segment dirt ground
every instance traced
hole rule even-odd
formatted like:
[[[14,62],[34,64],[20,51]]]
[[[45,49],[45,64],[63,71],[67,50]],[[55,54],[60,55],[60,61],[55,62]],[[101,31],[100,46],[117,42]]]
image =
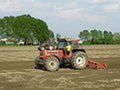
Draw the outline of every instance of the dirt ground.
[[[75,70],[73,70],[69,68],[60,68],[59,71],[55,72],[49,72],[33,68],[34,66],[34,60],[37,55],[38,57],[39,52],[37,51],[37,47],[0,47],[0,90],[97,90],[120,90],[120,45],[99,45],[97,46],[81,46],[81,48],[85,48],[90,59],[91,60],[108,63],[107,64],[109,65],[107,69],[101,69],[97,70],[93,69]]]

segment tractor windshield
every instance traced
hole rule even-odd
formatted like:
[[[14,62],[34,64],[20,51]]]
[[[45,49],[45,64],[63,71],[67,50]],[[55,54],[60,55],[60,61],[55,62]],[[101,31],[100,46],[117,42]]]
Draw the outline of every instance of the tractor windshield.
[[[68,45],[68,43],[64,41],[62,41],[58,43],[58,48],[63,48]]]
[[[80,45],[76,42],[70,42],[66,41],[62,41],[58,43],[58,48],[61,49],[65,47],[66,46],[71,45],[73,47],[78,47]]]

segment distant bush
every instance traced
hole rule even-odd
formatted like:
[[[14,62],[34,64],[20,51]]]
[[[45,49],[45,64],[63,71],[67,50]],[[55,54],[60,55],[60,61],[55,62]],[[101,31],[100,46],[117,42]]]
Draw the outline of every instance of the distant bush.
[[[6,44],[6,42],[4,41],[0,41],[0,44]]]
[[[84,30],[79,33],[79,37],[83,42],[83,44],[120,44],[120,33],[114,33],[110,31],[97,30],[95,29],[93,30]]]

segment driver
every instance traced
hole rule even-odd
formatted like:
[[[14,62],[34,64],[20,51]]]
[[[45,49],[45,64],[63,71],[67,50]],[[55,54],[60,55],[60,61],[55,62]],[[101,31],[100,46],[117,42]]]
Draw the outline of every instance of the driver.
[[[65,53],[68,58],[71,57],[72,57],[72,53],[73,47],[70,45],[66,46],[65,45],[64,51]]]

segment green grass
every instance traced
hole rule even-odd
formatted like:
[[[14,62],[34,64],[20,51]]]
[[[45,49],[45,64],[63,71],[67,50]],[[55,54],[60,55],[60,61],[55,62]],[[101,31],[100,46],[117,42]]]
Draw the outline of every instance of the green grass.
[[[116,44],[79,44],[82,45],[120,45],[120,43]]]
[[[7,46],[5,47],[9,46],[8,47],[10,46],[12,47],[16,47],[27,46],[39,46],[37,45],[23,45],[11,44],[0,44],[0,48],[1,47]]]

